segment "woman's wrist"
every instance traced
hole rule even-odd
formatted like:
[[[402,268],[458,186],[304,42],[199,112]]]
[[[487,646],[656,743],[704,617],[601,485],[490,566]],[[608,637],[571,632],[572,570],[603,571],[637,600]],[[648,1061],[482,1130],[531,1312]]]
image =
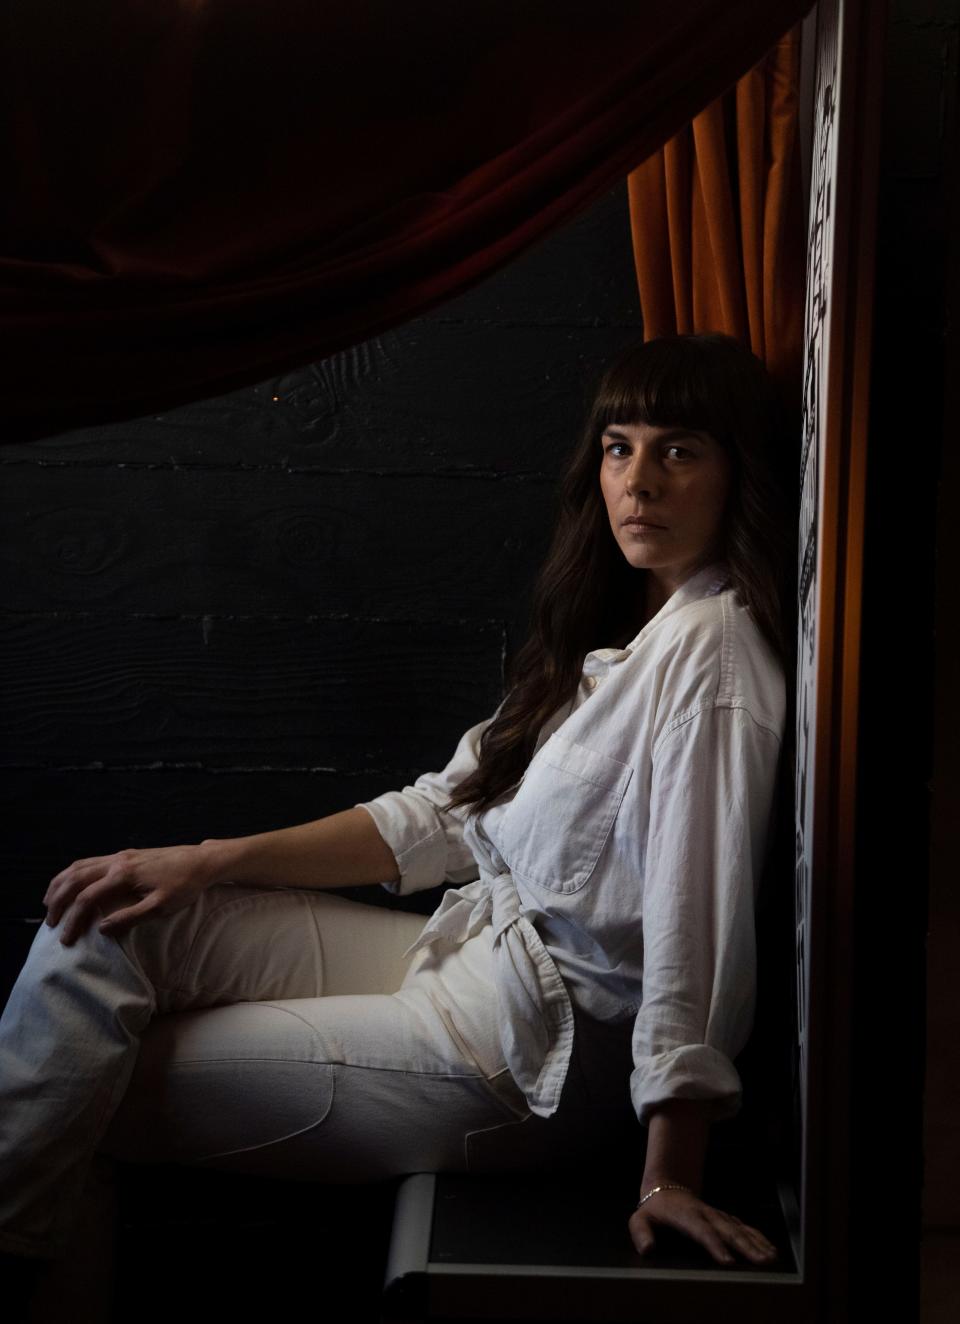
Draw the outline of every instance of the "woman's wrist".
[[[677,1191],[689,1193],[699,1196],[699,1190],[695,1190],[688,1185],[681,1183],[661,1181],[650,1184],[642,1181],[639,1194],[638,1208],[651,1198],[664,1191]]]
[[[228,881],[236,876],[242,854],[243,838],[223,839],[208,838],[199,843],[198,849],[202,873],[206,876],[208,886]]]
[[[202,868],[207,875],[209,885],[231,882],[247,885],[272,886],[284,886],[285,882],[283,875],[287,866],[280,840],[281,834],[275,832],[221,839],[209,838],[201,842]]]
[[[641,1197],[659,1185],[684,1185],[696,1195],[700,1194],[713,1110],[711,1101],[677,1099],[666,1102],[648,1118],[646,1158],[641,1185]]]

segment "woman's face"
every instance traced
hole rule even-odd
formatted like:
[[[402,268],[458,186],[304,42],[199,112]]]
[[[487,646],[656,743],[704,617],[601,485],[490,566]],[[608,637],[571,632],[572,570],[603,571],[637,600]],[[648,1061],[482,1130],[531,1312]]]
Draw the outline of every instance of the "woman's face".
[[[602,455],[600,483],[613,535],[631,567],[650,570],[667,597],[695,571],[723,553],[719,536],[729,491],[731,463],[727,451],[707,433],[680,427],[664,427],[642,424],[610,424],[601,436]],[[635,522],[639,518],[648,522],[647,528]]]

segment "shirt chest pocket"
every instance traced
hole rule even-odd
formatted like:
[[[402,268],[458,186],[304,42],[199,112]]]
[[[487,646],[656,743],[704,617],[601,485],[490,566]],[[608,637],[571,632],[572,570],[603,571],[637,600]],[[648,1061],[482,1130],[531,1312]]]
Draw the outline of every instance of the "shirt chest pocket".
[[[583,887],[591,877],[620,808],[633,771],[631,767],[590,748],[554,734],[531,762],[523,781],[500,822],[498,849],[514,876],[554,892],[571,893]]]

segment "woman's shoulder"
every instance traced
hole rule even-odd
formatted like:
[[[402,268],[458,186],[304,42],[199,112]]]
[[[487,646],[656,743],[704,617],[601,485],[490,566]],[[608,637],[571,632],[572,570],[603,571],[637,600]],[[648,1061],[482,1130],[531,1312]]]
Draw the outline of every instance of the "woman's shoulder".
[[[725,633],[736,627],[736,623],[728,619],[728,603],[733,593],[732,588],[719,593],[689,601],[669,612],[656,622],[645,641],[652,660],[677,664],[698,660],[708,665],[711,658],[718,661],[723,648]]]
[[[748,708],[758,721],[774,730],[782,737],[786,715],[786,678],[782,661],[750,611],[732,588],[725,604],[726,630],[729,646],[727,651],[728,663],[724,676],[724,693],[729,704]]]
[[[786,708],[785,675],[778,656],[732,585],[719,592],[684,604],[663,621],[651,662],[656,668],[661,689],[661,702],[678,713],[709,707],[739,707],[747,709],[756,720],[782,735]]]

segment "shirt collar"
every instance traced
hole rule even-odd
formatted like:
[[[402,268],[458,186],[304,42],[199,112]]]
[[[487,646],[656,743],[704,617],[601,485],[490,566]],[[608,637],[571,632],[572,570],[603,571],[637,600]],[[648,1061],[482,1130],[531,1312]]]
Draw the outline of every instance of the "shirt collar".
[[[689,603],[713,596],[727,588],[732,581],[726,561],[715,561],[701,568],[681,584],[667,600],[661,608],[641,629],[638,633],[625,647],[625,651],[633,652],[646,634],[668,616]]]
[[[587,677],[605,675],[610,667],[625,660],[635,650],[646,635],[666,617],[689,603],[717,594],[730,585],[731,579],[727,563],[721,560],[709,564],[693,574],[674,592],[660,610],[646,623],[632,640],[622,648],[603,647],[590,651],[584,658],[583,675]]]

